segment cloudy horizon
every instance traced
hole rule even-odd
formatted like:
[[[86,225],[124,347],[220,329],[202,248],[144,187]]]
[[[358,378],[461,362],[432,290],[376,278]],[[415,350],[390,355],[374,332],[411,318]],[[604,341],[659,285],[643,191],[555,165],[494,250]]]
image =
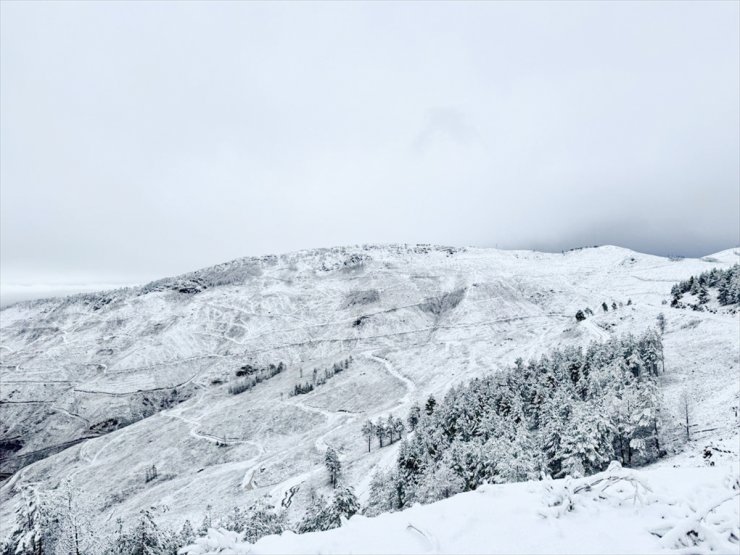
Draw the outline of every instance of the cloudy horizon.
[[[322,247],[370,243],[420,243],[558,251],[583,245],[615,244],[650,254],[702,256],[740,244],[740,3],[312,3],[3,3],[0,7],[0,297],[22,290],[41,297],[40,289],[140,283],[241,257]]]

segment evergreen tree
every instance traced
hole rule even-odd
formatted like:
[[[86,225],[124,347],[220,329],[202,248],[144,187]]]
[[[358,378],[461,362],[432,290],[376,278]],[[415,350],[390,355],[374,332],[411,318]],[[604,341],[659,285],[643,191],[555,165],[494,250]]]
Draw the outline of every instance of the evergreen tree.
[[[431,394],[425,405],[425,411],[427,415],[432,415],[435,409],[437,402],[433,395],[432,397]]]
[[[701,306],[705,304],[709,301],[709,297],[708,290],[706,286],[702,285],[700,288],[698,295],[698,302]]]
[[[403,433],[405,430],[405,426],[402,419],[399,418],[394,420],[394,431],[396,435],[397,435],[399,440],[402,439]]]
[[[332,528],[338,527],[342,524],[342,520],[347,520],[359,512],[360,506],[352,488],[348,487],[339,487],[335,493],[330,508],[331,511],[329,517]]]
[[[463,491],[465,486],[464,481],[453,469],[443,463],[439,463],[427,471],[420,482],[419,487],[418,500],[423,503],[430,503],[445,499]]]
[[[372,451],[371,450],[371,442],[376,433],[375,426],[369,419],[363,425],[361,430],[363,435],[367,441],[368,445],[368,452]]]
[[[379,441],[379,446],[382,448],[384,444],[384,440],[387,434],[386,430],[385,425],[380,418],[374,426],[375,434]]]
[[[319,531],[324,531],[340,527],[343,520],[350,518],[360,510],[360,506],[354,493],[351,488],[339,487],[335,492],[329,503],[322,495],[318,497],[307,510],[303,520],[299,523],[298,528],[299,533]]]
[[[328,447],[325,456],[325,465],[328,471],[332,487],[336,488],[341,469],[341,465],[338,454],[332,447]]]
[[[312,499],[311,503],[307,509],[302,520],[298,523],[297,528],[298,533],[303,533],[326,530],[326,515],[328,507],[326,499],[323,496],[319,495]]]
[[[195,540],[196,536],[190,520],[186,520],[184,523],[180,532],[180,545],[184,546],[192,544]]]
[[[206,511],[200,526],[198,530],[198,536],[205,536],[208,532],[209,529],[213,527],[212,518],[211,511],[212,513],[212,507],[210,504],[206,506]]]
[[[373,516],[398,509],[396,490],[394,484],[394,476],[392,472],[376,471],[371,479],[369,487],[370,490],[367,504],[363,513],[369,516]]]
[[[408,426],[411,431],[415,430],[418,423],[421,418],[421,410],[419,406],[415,403],[411,408],[408,415],[407,422]]]
[[[390,414],[387,418],[385,425],[385,428],[387,432],[387,436],[389,440],[389,443],[393,444],[396,431],[396,419]]]
[[[244,539],[252,544],[262,537],[274,534],[280,534],[287,529],[286,514],[284,510],[277,510],[263,498],[260,498],[246,511],[244,527]]]
[[[593,403],[576,402],[570,415],[570,421],[560,442],[558,456],[561,461],[560,466],[564,475],[583,476],[604,470],[613,458],[613,439],[611,433],[611,423],[601,407]]]
[[[245,525],[245,516],[242,510],[239,507],[235,506],[228,512],[225,517],[220,519],[219,523],[219,527],[231,531],[239,532],[240,533],[244,531]]]

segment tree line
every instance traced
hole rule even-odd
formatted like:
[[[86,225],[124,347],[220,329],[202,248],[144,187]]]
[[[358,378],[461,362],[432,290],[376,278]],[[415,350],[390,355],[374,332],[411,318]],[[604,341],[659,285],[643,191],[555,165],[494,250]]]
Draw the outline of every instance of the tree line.
[[[248,364],[241,367],[236,372],[237,380],[229,384],[228,388],[228,392],[234,395],[242,393],[251,389],[258,384],[271,378],[278,374],[282,373],[286,368],[285,364],[281,361],[277,365],[273,364],[263,368],[254,367]]]
[[[342,361],[334,363],[331,367],[327,368],[322,372],[317,368],[313,368],[312,378],[303,382],[296,383],[293,388],[289,393],[290,397],[309,393],[319,386],[323,385],[329,380],[338,374],[349,368],[353,358],[350,356]],[[301,379],[303,376],[303,372],[301,369]]]

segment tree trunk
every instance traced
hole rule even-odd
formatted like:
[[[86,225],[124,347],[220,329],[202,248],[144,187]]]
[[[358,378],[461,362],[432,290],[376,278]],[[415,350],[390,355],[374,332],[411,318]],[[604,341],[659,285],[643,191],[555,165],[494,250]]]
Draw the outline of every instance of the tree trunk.
[[[685,422],[686,434],[687,442],[690,441],[690,423],[688,406],[685,411]]]

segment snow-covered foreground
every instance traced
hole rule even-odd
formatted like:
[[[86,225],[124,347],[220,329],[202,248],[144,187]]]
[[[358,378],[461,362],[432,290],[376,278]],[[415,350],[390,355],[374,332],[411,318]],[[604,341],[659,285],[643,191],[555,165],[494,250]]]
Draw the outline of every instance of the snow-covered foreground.
[[[483,486],[476,491],[460,494],[439,502],[373,518],[354,516],[339,529],[299,535],[290,532],[262,538],[253,545],[239,541],[236,533],[216,529],[183,552],[195,555],[216,553],[285,554],[320,554],[515,553],[530,554],[549,553],[592,554],[684,552],[691,553],[738,553],[740,488],[737,460],[714,465],[675,467],[665,465],[643,470],[629,470],[616,466],[602,473],[585,478]]]

